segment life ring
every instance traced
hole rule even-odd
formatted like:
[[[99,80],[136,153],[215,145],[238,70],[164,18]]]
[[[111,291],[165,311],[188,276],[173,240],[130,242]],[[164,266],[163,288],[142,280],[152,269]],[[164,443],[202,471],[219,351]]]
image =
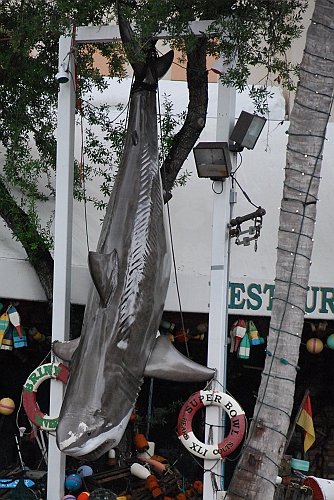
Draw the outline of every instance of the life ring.
[[[37,390],[41,383],[48,379],[53,379],[60,380],[63,384],[67,384],[68,374],[68,368],[61,363],[49,363],[37,367],[28,377],[23,388],[22,396],[24,409],[30,421],[38,427],[46,431],[54,430],[57,426],[58,422],[58,417],[51,417],[41,411],[36,400]]]
[[[178,419],[178,437],[184,446],[194,455],[200,458],[215,460],[226,457],[228,455],[238,447],[244,437],[246,425],[245,413],[239,404],[229,395],[225,393],[217,391],[199,391],[192,395],[186,402],[181,409]],[[222,442],[217,445],[213,444],[211,445],[200,442],[195,436],[192,430],[192,421],[194,416],[198,410],[205,406],[211,406],[209,405],[217,406],[223,409],[228,415],[230,419],[230,429],[229,433]]]

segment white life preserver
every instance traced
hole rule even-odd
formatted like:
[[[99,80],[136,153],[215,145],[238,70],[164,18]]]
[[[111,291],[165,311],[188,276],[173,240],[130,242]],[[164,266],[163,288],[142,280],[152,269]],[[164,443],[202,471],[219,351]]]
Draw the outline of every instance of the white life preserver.
[[[48,379],[55,379],[60,381],[64,384],[67,384],[68,372],[68,368],[61,363],[49,363],[38,367],[30,374],[25,383],[22,394],[23,404],[26,413],[30,421],[38,427],[46,431],[54,430],[57,426],[58,422],[58,417],[51,417],[41,411],[36,400],[37,390],[41,383]]]
[[[186,402],[181,409],[178,420],[178,436],[183,445],[194,455],[200,458],[215,460],[226,457],[239,446],[244,436],[246,427],[246,420],[245,413],[241,407],[232,397],[225,393],[217,391],[199,391],[191,396]],[[192,430],[192,421],[194,416],[198,410],[205,406],[211,406],[211,405],[220,407],[226,412],[230,419],[230,429],[229,433],[221,443],[211,445],[200,442],[195,436]]]

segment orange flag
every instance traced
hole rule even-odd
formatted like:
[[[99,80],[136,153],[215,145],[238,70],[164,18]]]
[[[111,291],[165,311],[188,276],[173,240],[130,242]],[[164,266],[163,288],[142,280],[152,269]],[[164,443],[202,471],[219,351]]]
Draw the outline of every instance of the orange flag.
[[[315,433],[313,423],[310,396],[308,396],[305,402],[301,413],[297,423],[299,425],[304,429],[304,453],[311,447],[315,440]]]

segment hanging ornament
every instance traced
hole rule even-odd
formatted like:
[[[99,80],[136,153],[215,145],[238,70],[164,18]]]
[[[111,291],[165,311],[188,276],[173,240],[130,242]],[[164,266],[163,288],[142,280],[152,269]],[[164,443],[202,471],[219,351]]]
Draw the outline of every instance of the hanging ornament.
[[[205,336],[206,333],[207,335],[208,329],[208,323],[199,323],[194,330],[190,332],[191,338],[191,339],[196,340],[204,340]]]
[[[167,334],[165,333],[171,332],[174,330],[175,326],[175,324],[167,321],[162,321],[159,327],[159,329],[162,334]]]
[[[326,321],[320,321],[318,325],[317,330],[319,332],[324,332],[326,329],[328,325],[328,322]]]
[[[191,337],[189,333],[189,329],[183,330],[181,329],[177,331],[174,337],[175,337],[175,339],[181,343],[183,343],[188,342],[188,341]]]
[[[258,331],[253,321],[252,320],[248,320],[250,321],[247,321],[247,331],[251,346],[258,345],[261,343]]]
[[[2,340],[2,345],[1,343],[0,349],[5,350],[10,350],[10,352],[13,348],[13,327],[10,322],[8,325]]]
[[[20,317],[15,307],[11,305],[10,305],[7,311],[9,318],[9,320],[11,323],[16,329],[20,338],[22,338],[22,335],[20,323]]]
[[[327,339],[327,345],[330,349],[334,349],[334,334],[331,334]]]
[[[82,492],[82,494],[81,492],[77,498],[77,500],[87,500],[89,498],[90,494],[89,492]]]
[[[238,349],[242,339],[243,339],[246,334],[246,324],[245,320],[241,319],[238,319],[232,326],[230,333],[231,339],[230,352],[237,352]]]
[[[4,415],[8,415],[12,414],[15,409],[15,405],[14,401],[10,398],[4,398],[0,400],[0,414]]]
[[[245,359],[249,359],[250,353],[250,341],[248,335],[246,334],[241,340],[238,351],[238,358]]]
[[[313,354],[319,354],[323,349],[323,342],[319,339],[314,337],[310,339],[309,339],[306,344],[307,351]]]
[[[172,333],[175,327],[175,324],[167,321],[162,321],[159,327],[159,330],[160,334],[166,336],[172,342],[174,342],[175,339],[173,333]]]
[[[45,335],[40,333],[35,327],[33,327],[28,330],[29,335],[37,342],[44,342],[45,340]]]
[[[27,340],[25,332],[25,331],[22,326],[20,330],[21,332],[21,337],[19,334],[16,328],[14,326],[13,329],[13,344],[14,348],[26,347],[27,345]]]
[[[9,324],[9,317],[7,311],[0,316],[0,346],[1,346],[4,336]]]
[[[93,470],[90,466],[86,465],[82,465],[77,469],[76,473],[82,478],[92,475],[93,475],[94,471]]]
[[[80,490],[80,489],[82,485],[82,478],[77,474],[71,474],[67,476],[65,480],[65,487],[68,491],[73,492]]]

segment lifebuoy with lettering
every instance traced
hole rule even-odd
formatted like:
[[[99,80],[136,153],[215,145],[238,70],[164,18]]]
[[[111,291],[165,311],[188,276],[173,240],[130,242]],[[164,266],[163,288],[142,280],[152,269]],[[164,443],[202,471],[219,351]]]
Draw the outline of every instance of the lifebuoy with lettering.
[[[67,384],[68,374],[68,368],[61,363],[49,363],[37,367],[28,377],[23,388],[22,396],[24,409],[30,421],[38,427],[46,431],[54,430],[57,426],[58,422],[58,417],[51,417],[41,411],[36,400],[37,390],[41,383],[48,379],[55,379],[60,381],[64,384]]]
[[[178,436],[183,445],[194,455],[200,458],[215,460],[226,457],[239,446],[245,434],[246,422],[245,413],[239,404],[229,395],[225,393],[217,391],[199,391],[190,397],[183,406],[180,412],[178,420]],[[220,407],[226,412],[230,420],[230,432],[220,444],[205,444],[199,441],[195,436],[192,430],[192,421],[194,416],[198,410],[205,406],[211,406],[211,405]]]

